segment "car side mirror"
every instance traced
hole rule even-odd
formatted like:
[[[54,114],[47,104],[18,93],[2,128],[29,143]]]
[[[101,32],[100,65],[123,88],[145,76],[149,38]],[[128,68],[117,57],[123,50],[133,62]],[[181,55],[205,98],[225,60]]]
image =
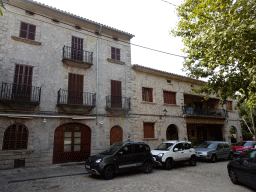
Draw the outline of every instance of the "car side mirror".
[[[178,148],[174,148],[174,150],[172,151],[177,152],[178,150]]]

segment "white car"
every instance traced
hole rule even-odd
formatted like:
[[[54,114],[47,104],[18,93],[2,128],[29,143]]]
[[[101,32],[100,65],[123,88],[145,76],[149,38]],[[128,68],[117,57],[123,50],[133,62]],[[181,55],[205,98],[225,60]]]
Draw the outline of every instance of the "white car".
[[[165,167],[168,170],[172,169],[174,163],[179,162],[189,162],[190,165],[195,166],[196,164],[196,153],[194,149],[193,149],[190,141],[167,140],[158,145],[154,150],[151,150],[152,155],[156,165],[160,165]]]

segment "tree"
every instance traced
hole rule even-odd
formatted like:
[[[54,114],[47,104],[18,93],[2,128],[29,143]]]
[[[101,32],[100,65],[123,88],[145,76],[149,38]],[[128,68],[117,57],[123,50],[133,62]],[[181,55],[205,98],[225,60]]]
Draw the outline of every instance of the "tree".
[[[2,13],[1,7],[5,9],[3,2],[3,0],[0,0],[0,15],[3,16],[3,11]]]
[[[177,9],[177,14],[180,19],[176,27],[170,32],[176,36],[181,37],[184,44],[183,52],[187,54],[184,63],[184,69],[191,78],[208,78],[207,85],[195,91],[200,93],[215,94],[223,99],[224,104],[228,96],[232,98],[234,95],[239,94],[241,99],[252,106],[256,106],[256,36],[256,0],[185,0]]]
[[[238,105],[238,109],[239,115],[243,121],[242,120],[241,124],[243,139],[246,140],[251,140],[256,137],[256,131],[254,125],[255,120],[256,122],[256,110],[255,108],[251,108],[245,103],[240,103],[239,101]]]

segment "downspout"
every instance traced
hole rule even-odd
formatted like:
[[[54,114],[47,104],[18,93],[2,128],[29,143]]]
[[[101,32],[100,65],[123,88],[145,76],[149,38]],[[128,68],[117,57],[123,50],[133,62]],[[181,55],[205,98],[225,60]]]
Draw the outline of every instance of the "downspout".
[[[100,26],[99,32],[97,37],[96,46],[96,56],[97,54],[96,59],[96,79],[97,77],[96,82],[96,127],[97,129],[98,121],[98,101],[99,95],[98,97],[99,89],[99,55],[98,40],[101,33],[102,25],[101,23]]]

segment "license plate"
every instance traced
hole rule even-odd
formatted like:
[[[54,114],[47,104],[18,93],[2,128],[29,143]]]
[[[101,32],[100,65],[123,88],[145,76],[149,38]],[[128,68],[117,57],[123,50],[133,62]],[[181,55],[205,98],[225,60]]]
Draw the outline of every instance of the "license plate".
[[[90,169],[90,166],[88,165],[85,166],[87,167],[85,168]]]

